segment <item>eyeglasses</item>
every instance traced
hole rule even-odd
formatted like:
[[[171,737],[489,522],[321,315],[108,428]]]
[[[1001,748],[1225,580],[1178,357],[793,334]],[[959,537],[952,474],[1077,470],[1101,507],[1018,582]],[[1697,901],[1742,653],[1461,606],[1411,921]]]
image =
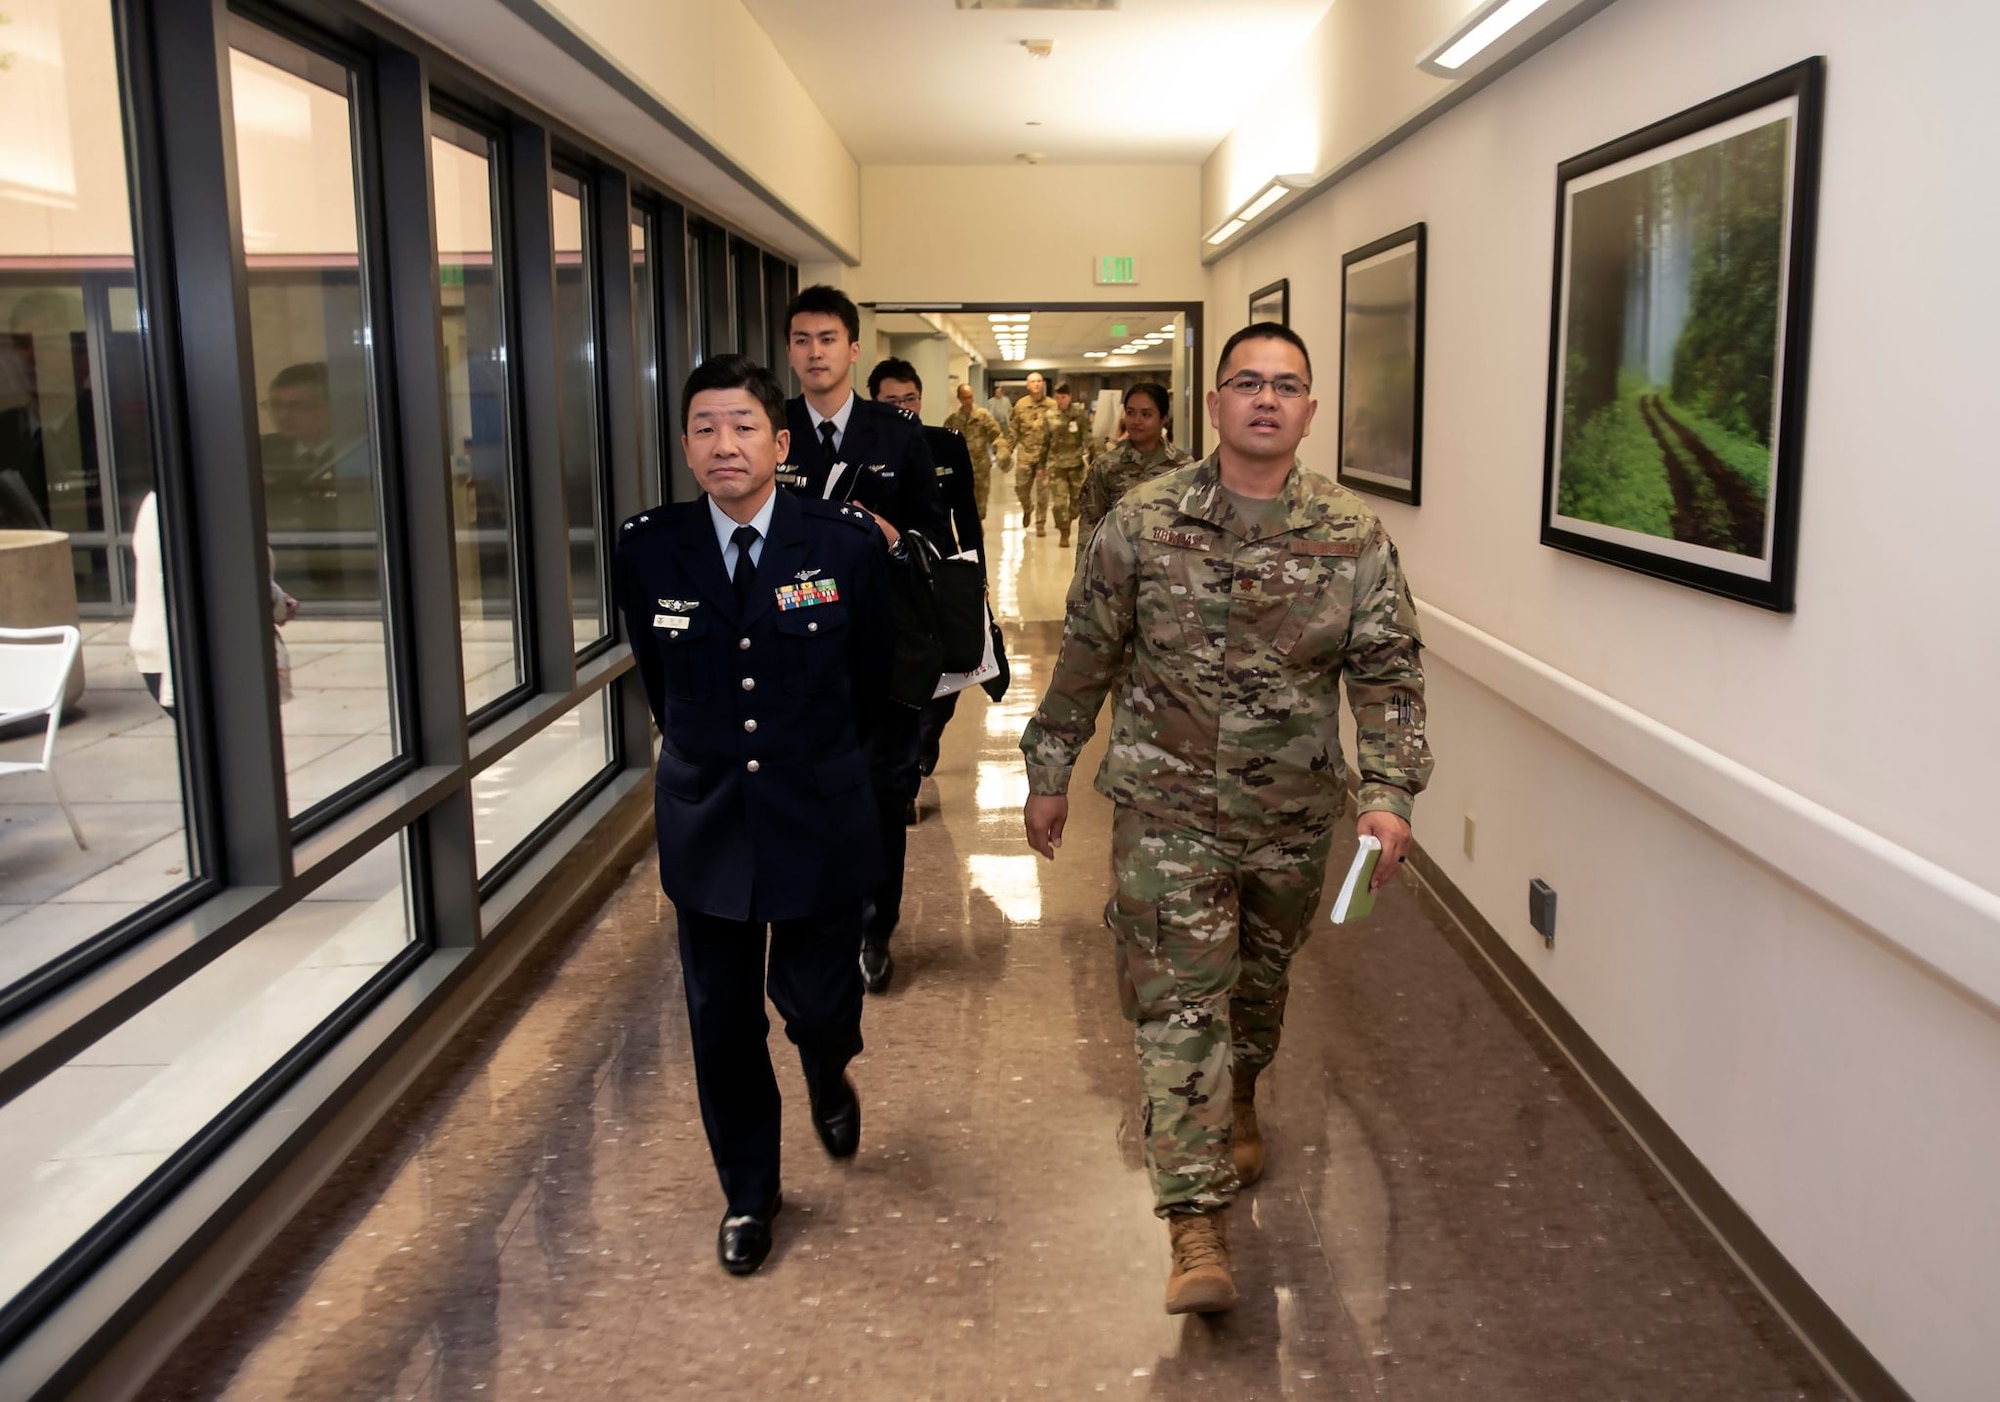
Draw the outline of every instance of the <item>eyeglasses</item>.
[[[908,394],[883,396],[880,401],[913,413],[919,410],[922,400],[921,393],[910,393]]]
[[[1308,381],[1290,375],[1267,378],[1253,371],[1244,371],[1222,382],[1220,387],[1245,396],[1259,395],[1268,385],[1279,398],[1298,399],[1308,395],[1311,387]]]

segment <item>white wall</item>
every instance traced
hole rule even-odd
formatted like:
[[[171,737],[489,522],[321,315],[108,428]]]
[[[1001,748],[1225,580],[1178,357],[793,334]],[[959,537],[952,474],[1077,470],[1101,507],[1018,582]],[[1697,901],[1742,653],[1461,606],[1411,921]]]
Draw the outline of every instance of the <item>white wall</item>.
[[[850,295],[861,301],[1078,302],[1200,301],[1207,283],[1198,253],[1199,169],[1193,166],[866,166],[862,171],[862,262],[838,279]],[[1130,254],[1138,258],[1139,283],[1132,287],[1096,287],[1092,277],[1098,254]]]
[[[2000,1307],[2000,1034],[1991,971],[2000,965],[2000,829],[1988,805],[2000,786],[2000,738],[1990,720],[2000,691],[2000,476],[1990,444],[2000,198],[1986,175],[2000,108],[1983,59],[2000,41],[2000,10],[1947,0],[1891,11],[1862,0],[1624,0],[1212,268],[1210,342],[1242,323],[1248,290],[1289,276],[1294,323],[1312,344],[1324,408],[1306,460],[1331,471],[1337,408],[1339,254],[1418,219],[1428,221],[1430,266],[1423,507],[1378,503],[1424,601],[1474,628],[1434,627],[1430,667],[1438,781],[1418,809],[1419,836],[1445,869],[1836,1311],[1917,1398],[1983,1400],[1995,1395],[1990,1323]],[[1556,164],[1572,155],[1817,52],[1829,63],[1796,614],[1775,616],[1538,545]],[[1536,874],[1561,892],[1561,936],[1551,952],[1527,928],[1523,887]],[[1539,665],[1601,693],[1588,734],[1549,704]],[[1646,745],[1701,754],[1644,783]],[[1954,923],[1950,942],[1909,912],[1935,897]],[[1466,812],[1478,816],[1476,858],[1459,844]],[[1745,813],[1775,813],[1767,841]]]

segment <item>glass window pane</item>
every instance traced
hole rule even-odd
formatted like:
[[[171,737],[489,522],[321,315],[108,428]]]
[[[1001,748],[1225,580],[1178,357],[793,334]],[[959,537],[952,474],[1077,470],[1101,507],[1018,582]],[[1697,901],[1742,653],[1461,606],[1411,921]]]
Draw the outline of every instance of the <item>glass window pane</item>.
[[[406,842],[399,834],[0,1108],[0,1242],[0,1300],[10,1298],[357,991],[413,939]]]
[[[398,753],[393,710],[369,322],[360,248],[351,75],[343,65],[237,19],[232,22],[231,68],[243,239],[247,254],[255,377],[261,392],[262,463],[273,566],[272,594],[290,807],[295,815],[380,768]]]
[[[0,989],[5,989],[114,923],[183,886],[194,875],[185,825],[181,748],[175,720],[146,689],[150,675],[169,709],[175,700],[168,649],[172,626],[153,488],[153,427],[139,331],[131,217],[111,5],[14,0],[0,38],[7,62],[0,74],[0,533],[0,626],[29,627],[79,623],[79,603],[89,606],[80,668],[73,671],[53,770],[87,846],[79,845],[47,776],[27,772],[0,778]],[[30,724],[0,740],[0,761],[39,761],[46,728]],[[11,684],[23,678],[22,659],[0,660],[0,705],[16,704]],[[138,567],[113,541],[129,543],[140,526]]]
[[[519,622],[513,529],[513,498],[500,249],[495,221],[497,146],[489,136],[434,114],[432,144],[452,471],[452,492],[466,708],[474,711],[526,682],[525,653]]]
[[[541,824],[607,768],[614,758],[607,689],[567,713],[475,777],[472,784],[477,874],[482,878],[523,843]]]
[[[608,592],[603,583],[601,477],[597,365],[594,317],[594,270],[589,250],[592,213],[585,181],[559,170],[553,177],[552,204],[556,281],[556,327],[560,365],[562,455],[569,531],[574,645],[580,651],[609,632]]]
[[[641,438],[642,487],[649,500],[657,502],[669,499],[669,470],[661,434],[661,355],[657,332],[656,301],[657,293],[647,239],[649,220],[643,212],[634,212],[631,224],[636,363],[638,368],[638,414]]]

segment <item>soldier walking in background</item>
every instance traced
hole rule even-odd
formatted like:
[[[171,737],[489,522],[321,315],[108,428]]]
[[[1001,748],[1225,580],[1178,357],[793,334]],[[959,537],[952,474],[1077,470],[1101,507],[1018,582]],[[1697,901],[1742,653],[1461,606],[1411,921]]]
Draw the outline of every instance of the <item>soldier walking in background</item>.
[[[1050,428],[1046,461],[1048,488],[1060,544],[1067,547],[1078,493],[1091,456],[1092,444],[1088,414],[1082,406],[1073,404],[1071,388],[1067,382],[1059,382],[1055,389],[1056,414]]]
[[[957,410],[944,420],[943,426],[961,435],[965,442],[972,464],[977,515],[983,520],[987,513],[991,479],[991,466],[997,445],[1003,441],[1003,428],[988,410],[977,406],[971,385],[961,382],[956,388]]]
[[[1048,510],[1048,493],[1046,464],[1056,407],[1048,398],[1045,376],[1033,371],[1027,378],[1027,394],[1016,402],[1005,432],[1008,444],[1014,455],[1017,497],[1022,508],[1024,526],[1032,519],[1038,536],[1045,535]]]
[[[1113,508],[1090,543],[1050,685],[1021,742],[1030,786],[1023,819],[1030,846],[1052,860],[1062,840],[1071,772],[1115,683],[1111,741],[1095,785],[1116,804],[1111,835],[1115,893],[1105,915],[1114,932],[1122,1008],[1132,1020],[1147,1111],[1146,1153],[1158,1212],[1168,1220],[1174,1258],[1165,1296],[1168,1313],[1226,1310],[1238,1301],[1223,1226],[1225,1209],[1265,1164],[1254,1086],[1279,1045],[1291,963],[1318,905],[1333,825],[1346,803],[1337,703],[1343,675],[1357,728],[1358,830],[1382,843],[1374,889],[1391,880],[1411,844],[1409,814],[1430,773],[1416,615],[1392,542],[1361,498],[1297,464],[1296,451],[1314,416],[1309,355],[1298,334],[1277,323],[1254,323],[1225,343],[1207,408],[1220,440],[1214,455],[1141,484]]]
[[[1125,494],[1139,484],[1194,460],[1164,435],[1171,396],[1166,386],[1153,382],[1140,382],[1128,388],[1123,397],[1125,441],[1113,445],[1090,466],[1078,495],[1076,522],[1079,570],[1095,528]]]

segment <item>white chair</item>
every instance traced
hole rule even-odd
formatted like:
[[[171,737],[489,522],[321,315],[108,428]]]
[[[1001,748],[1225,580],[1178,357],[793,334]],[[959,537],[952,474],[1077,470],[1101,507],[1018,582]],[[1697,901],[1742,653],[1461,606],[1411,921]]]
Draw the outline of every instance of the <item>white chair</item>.
[[[46,716],[46,728],[40,761],[0,761],[0,778],[32,772],[44,772],[80,848],[87,849],[87,841],[60,787],[52,763],[68,679],[80,652],[81,634],[76,626],[64,625],[31,629],[0,628],[0,727],[39,716]]]

